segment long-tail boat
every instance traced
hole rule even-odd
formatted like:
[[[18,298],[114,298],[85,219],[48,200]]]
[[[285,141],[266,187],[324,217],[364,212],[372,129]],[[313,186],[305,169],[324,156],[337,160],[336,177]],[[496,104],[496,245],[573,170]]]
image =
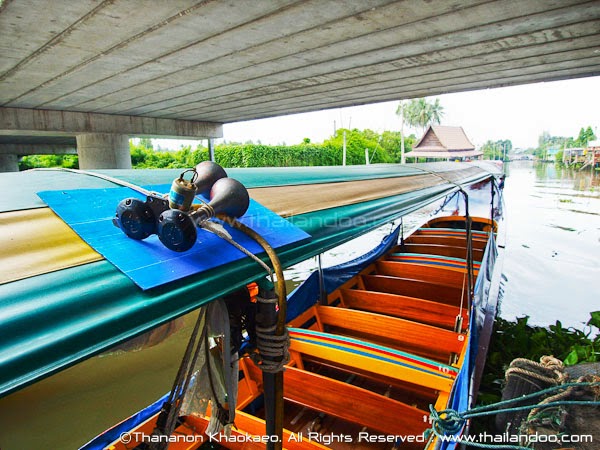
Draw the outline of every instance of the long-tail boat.
[[[312,238],[278,252],[284,267],[288,266],[354,238],[432,202],[446,199],[441,214],[405,236],[402,225],[366,256],[340,266],[316,272],[288,297],[286,322],[289,333],[289,359],[283,372],[283,409],[280,448],[370,447],[429,448],[454,445],[423,434],[430,426],[430,404],[435,410],[468,408],[475,398],[500,288],[499,264],[500,196],[493,176],[480,168],[466,164],[431,164],[323,172],[306,170],[274,171],[240,171],[234,175],[250,188],[250,196],[307,231]],[[221,297],[226,297],[262,277],[259,265],[245,259],[144,292],[91,249],[33,194],[45,189],[108,188],[111,181],[88,179],[85,174],[54,172],[31,172],[17,175],[22,188],[12,206],[0,205],[5,222],[14,224],[6,245],[29,241],[27,252],[35,251],[37,234],[27,227],[45,224],[46,236],[64,236],[58,248],[79,248],[69,261],[42,260],[13,266],[0,285],[0,313],[9,329],[0,340],[2,362],[1,393],[8,393]],[[269,414],[263,401],[264,375],[252,351],[240,349],[235,418],[225,434],[208,431],[210,414],[180,414],[167,441],[156,433],[158,421],[169,395],[91,441],[84,448],[151,448],[156,444],[189,449],[215,444],[228,448],[264,447],[271,437],[264,424]],[[109,174],[139,184],[150,182],[148,173],[115,173]],[[155,185],[173,177],[172,171],[151,174]],[[65,315],[64,310],[77,303],[77,317]],[[39,327],[22,327],[25,321],[37,323]],[[73,280],[69,290],[61,284],[68,279]],[[192,297],[180,294],[193,291],[200,294]],[[35,306],[44,305],[42,318]]]

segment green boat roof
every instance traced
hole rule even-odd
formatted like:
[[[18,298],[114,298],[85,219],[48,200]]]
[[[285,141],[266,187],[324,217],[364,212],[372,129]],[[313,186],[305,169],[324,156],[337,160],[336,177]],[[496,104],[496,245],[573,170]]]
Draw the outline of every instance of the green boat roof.
[[[0,395],[4,395],[101,352],[115,345],[193,310],[201,305],[263,276],[265,272],[254,262],[247,258],[143,292],[126,276],[105,260],[98,261],[38,274],[0,284],[0,322],[4,325],[0,338]],[[335,183],[383,178],[411,177],[431,173],[431,185],[396,195],[289,216],[291,222],[311,235],[312,239],[280,249],[278,253],[283,265],[287,267],[328,250],[456,191],[459,185],[469,185],[490,177],[490,172],[464,162],[405,166],[393,165],[346,167],[243,169],[228,169],[229,176],[236,178],[251,188],[296,184]],[[35,193],[43,190],[111,187],[111,183],[92,177],[70,172],[34,171],[0,175],[0,185],[7,194],[0,199],[0,222],[10,220],[10,211],[46,207]],[[98,171],[127,181],[142,185],[170,183],[182,170],[166,170]],[[45,233],[41,222],[37,231]],[[12,239],[9,235],[0,239]]]

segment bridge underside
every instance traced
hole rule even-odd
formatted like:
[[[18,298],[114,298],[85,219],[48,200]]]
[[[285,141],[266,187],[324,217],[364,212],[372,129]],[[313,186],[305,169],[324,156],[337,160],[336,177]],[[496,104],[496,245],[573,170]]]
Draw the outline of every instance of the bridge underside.
[[[112,115],[140,120],[146,118],[203,123],[204,129],[193,137],[219,137],[223,123],[332,108],[494,87],[598,75],[600,71],[600,2],[575,0],[435,0],[375,0],[353,1],[329,0],[212,1],[180,0],[153,3],[146,0],[81,1],[58,0],[46,3],[35,0],[4,0],[0,7],[0,109],[67,111],[101,116]],[[110,132],[131,136],[140,134],[126,126]],[[10,134],[13,130],[0,118],[0,135]],[[22,135],[45,131],[34,126],[20,129]],[[143,134],[157,136],[173,133],[154,129]],[[76,136],[86,125],[84,120],[71,135]],[[95,119],[87,124],[95,129]]]

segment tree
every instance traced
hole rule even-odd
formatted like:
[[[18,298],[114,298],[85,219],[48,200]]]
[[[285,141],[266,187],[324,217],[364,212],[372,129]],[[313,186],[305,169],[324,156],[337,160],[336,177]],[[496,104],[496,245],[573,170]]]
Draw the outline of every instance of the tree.
[[[439,124],[443,115],[443,108],[440,103],[439,99],[437,99],[432,103],[428,102],[425,98],[419,98],[417,99],[412,99],[403,109],[401,113],[403,118],[407,125],[416,128],[420,128],[421,134],[423,134],[428,126],[432,124]],[[400,107],[396,114],[399,114]]]
[[[488,140],[481,148],[484,155],[484,159],[493,160],[499,159],[503,159],[506,154],[507,156],[512,149],[512,142],[508,139],[504,140],[500,140],[494,141]]]
[[[374,163],[383,163],[392,162],[392,158],[386,149],[380,143],[381,138],[379,134],[371,130],[360,130],[356,129],[350,130],[341,128],[336,130],[336,134],[323,142],[323,146],[328,147],[341,149],[343,144],[343,134],[346,133],[347,163],[350,165],[365,164],[365,149],[369,149],[370,160]]]
[[[392,160],[403,163],[402,162],[403,151],[405,154],[411,151],[416,139],[414,133],[409,136],[403,136],[402,132],[394,131],[383,131],[379,140],[379,143],[384,150],[394,159]]]
[[[426,98],[413,99],[407,104],[401,101],[395,113],[401,117],[401,163],[405,164],[405,152],[404,127],[404,123],[414,128],[421,128],[421,136],[424,132],[428,125],[441,123],[441,119],[443,115],[443,109],[438,98],[432,103],[427,102]]]
[[[439,99],[436,99],[434,103],[430,104],[429,105],[429,124],[440,124],[444,113]]]
[[[547,142],[551,140],[552,137],[548,131],[543,131],[541,135],[538,137],[538,148],[542,148]]]
[[[154,149],[153,148],[152,140],[149,138],[140,138],[139,143],[139,145],[145,149],[150,150]]]
[[[24,156],[19,162],[19,170],[26,170],[34,168],[41,168],[60,167],[74,169],[78,169],[78,155],[72,154],[50,154],[48,155],[32,155]]]
[[[579,139],[575,140],[571,137],[551,136],[546,130],[538,139],[538,148],[534,150],[534,155],[541,160],[546,160],[549,155],[555,154],[562,149],[576,147],[581,147],[585,145],[580,143],[580,139],[586,140],[587,134],[587,130],[581,129]],[[590,127],[591,136],[593,136],[593,132]]]
[[[596,137],[590,125],[589,127],[588,125],[587,129],[581,128],[577,139],[575,142],[577,147],[587,147],[588,143],[593,140],[597,138]]]

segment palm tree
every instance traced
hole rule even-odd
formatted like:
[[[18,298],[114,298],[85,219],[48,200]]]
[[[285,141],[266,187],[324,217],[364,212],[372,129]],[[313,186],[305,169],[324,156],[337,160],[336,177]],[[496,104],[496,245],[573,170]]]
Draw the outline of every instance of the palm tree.
[[[397,109],[396,114],[400,116],[401,120],[401,163],[405,164],[404,147],[404,140],[403,131],[404,123],[414,128],[421,128],[423,134],[428,126],[432,124],[439,124],[443,115],[443,109],[438,98],[432,103],[427,102],[426,98],[419,98],[413,99],[407,104],[401,101]]]
[[[438,98],[434,102],[430,103],[424,98],[419,98],[417,99],[412,99],[404,109],[404,119],[408,125],[416,128],[420,127],[423,133],[427,127],[432,124],[439,124],[443,115],[443,109]]]
[[[439,98],[437,98],[434,103],[428,104],[429,110],[429,123],[426,125],[433,124],[440,124],[444,113],[443,111],[443,107],[441,106]]]

